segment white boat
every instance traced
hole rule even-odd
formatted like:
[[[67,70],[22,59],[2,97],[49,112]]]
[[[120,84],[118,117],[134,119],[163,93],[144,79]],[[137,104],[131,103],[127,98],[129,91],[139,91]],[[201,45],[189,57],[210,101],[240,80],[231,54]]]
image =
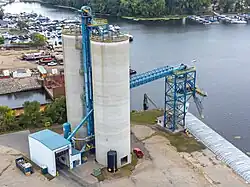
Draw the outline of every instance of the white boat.
[[[203,24],[206,25],[208,25],[212,23],[209,21],[204,21]]]
[[[9,38],[9,34],[8,33],[4,33],[3,35],[2,33],[2,36],[4,39],[8,39]]]
[[[129,34],[123,34],[128,37],[129,37],[129,41],[132,42],[133,40],[133,36]]]
[[[231,22],[233,24],[247,24],[247,21],[242,20],[232,19]]]
[[[116,30],[120,30],[120,26],[116,25],[114,25],[114,29]]]

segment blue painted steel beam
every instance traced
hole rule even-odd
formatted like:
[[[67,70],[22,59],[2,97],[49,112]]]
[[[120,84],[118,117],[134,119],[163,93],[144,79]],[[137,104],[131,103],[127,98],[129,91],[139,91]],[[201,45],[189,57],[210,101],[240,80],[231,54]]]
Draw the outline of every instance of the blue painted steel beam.
[[[168,77],[165,78],[165,97],[164,118],[164,126],[165,128],[168,123],[168,128],[174,132],[178,124],[180,125],[182,124],[185,128],[186,103],[187,104],[192,95],[193,97],[195,93],[193,90],[195,90],[194,85],[195,85],[196,77],[196,71],[194,68],[190,68],[183,71],[180,71],[173,74]],[[191,91],[187,90],[187,85],[189,85],[189,87],[191,83],[191,90]]]
[[[85,121],[86,123],[88,119],[93,113],[93,108],[82,120],[79,124],[68,137],[67,140],[69,140],[69,141],[74,137],[77,132],[85,123]]]
[[[180,66],[176,67],[164,66],[166,67],[157,68],[147,72],[137,75],[133,76],[130,80],[130,88],[134,88],[142,85],[165,77],[171,75],[176,71],[183,70],[186,68],[186,65],[181,64]]]
[[[81,19],[82,17],[82,46],[83,64],[84,78],[84,82],[85,90],[84,88],[82,89],[86,91],[85,92],[86,112],[87,114],[91,111],[93,110],[93,101],[92,82],[92,71],[91,60],[90,41],[90,30],[92,29],[87,26],[92,24],[92,20],[91,9],[89,13],[87,13],[82,10]],[[93,113],[91,113],[88,119],[87,127],[87,131],[88,135],[89,136],[94,134],[94,124]]]

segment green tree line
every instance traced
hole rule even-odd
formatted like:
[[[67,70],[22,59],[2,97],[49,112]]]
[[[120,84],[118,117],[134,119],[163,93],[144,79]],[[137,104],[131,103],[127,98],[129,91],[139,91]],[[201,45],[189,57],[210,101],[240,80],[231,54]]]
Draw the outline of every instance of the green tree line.
[[[250,0],[45,0],[46,2],[57,5],[67,6],[74,7],[80,9],[81,6],[86,5],[91,6],[93,11],[100,14],[107,14],[117,16],[122,16],[145,17],[160,17],[169,15],[193,14],[203,13],[212,10],[212,9],[223,12],[242,12],[247,10],[250,4]]]
[[[50,104],[46,106],[44,111],[40,111],[40,103],[36,101],[30,102],[28,102],[28,101],[23,104],[24,110],[23,114],[22,114],[18,117],[15,116],[15,111],[10,108],[6,106],[0,106],[0,132],[2,133],[12,131],[20,130],[24,129],[33,128],[48,127],[53,124],[62,124],[67,121],[66,108],[66,102],[65,97],[61,97],[61,98],[54,99],[56,100]]]

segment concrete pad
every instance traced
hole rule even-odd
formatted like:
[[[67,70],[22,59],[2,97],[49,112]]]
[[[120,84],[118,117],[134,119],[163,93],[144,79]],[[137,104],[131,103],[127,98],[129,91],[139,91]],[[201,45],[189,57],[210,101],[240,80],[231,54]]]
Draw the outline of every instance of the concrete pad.
[[[216,186],[223,187],[225,186],[230,187],[236,187],[234,186],[240,187],[247,186],[241,178],[234,173],[233,173],[231,169],[221,163],[220,161],[216,160],[216,159],[213,153],[209,152],[209,150],[205,149],[204,151],[200,152],[194,152],[190,154],[186,153],[181,153],[182,156],[193,165],[199,169],[210,183]]]
[[[156,132],[149,127],[141,125],[136,125],[130,129],[132,130],[132,131],[139,140],[142,140],[153,135],[151,134],[153,134]]]
[[[120,178],[122,179],[111,180],[113,181],[108,181],[100,182],[100,185],[98,186],[103,187],[136,187],[133,181],[129,178]],[[143,187],[145,187],[144,185]]]
[[[94,158],[89,158],[88,162],[87,162],[84,164],[72,169],[73,170],[70,170],[71,173],[80,178],[81,178],[81,180],[88,184],[94,184],[98,183],[98,179],[96,177],[92,176],[93,170],[94,169],[101,168],[101,165],[100,165],[94,161]]]

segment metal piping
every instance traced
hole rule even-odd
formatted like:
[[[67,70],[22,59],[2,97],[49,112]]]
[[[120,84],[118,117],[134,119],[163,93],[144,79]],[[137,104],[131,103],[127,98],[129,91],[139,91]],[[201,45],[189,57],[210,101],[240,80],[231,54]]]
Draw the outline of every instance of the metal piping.
[[[93,110],[93,108],[83,119],[79,124],[68,137],[68,138],[66,139],[70,141],[81,127],[83,126],[91,114],[92,114]]]
[[[86,6],[81,9],[82,11],[82,49],[83,51],[82,52],[84,61],[83,62],[84,77],[85,87],[85,95],[86,109],[86,113],[89,113],[93,108],[93,103],[92,83],[92,71],[91,64],[90,45],[90,29],[92,29],[87,26],[90,25],[92,20],[91,10],[88,6],[86,10]],[[88,135],[89,136],[94,134],[94,125],[93,114],[91,113],[89,118],[88,119],[87,127]]]

